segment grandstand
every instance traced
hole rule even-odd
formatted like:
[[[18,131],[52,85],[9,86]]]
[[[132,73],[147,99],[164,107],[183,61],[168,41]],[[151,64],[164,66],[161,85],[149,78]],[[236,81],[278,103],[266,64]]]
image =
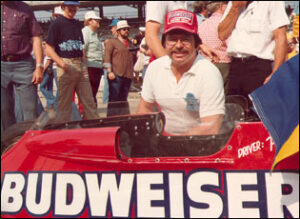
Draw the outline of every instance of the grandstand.
[[[75,17],[77,19],[83,22],[84,18],[84,14],[89,10],[93,10],[97,11],[102,19],[101,24],[101,37],[104,41],[110,34],[109,28],[108,26],[111,22],[113,18],[126,19],[131,27],[132,26],[131,36],[134,36],[137,32],[139,27],[145,25],[145,7],[146,1],[80,1],[80,8]],[[38,21],[43,29],[46,36],[51,20],[51,16],[53,8],[61,3],[61,1],[23,1],[31,6],[34,11]],[[113,10],[115,12],[107,12],[109,8],[115,7],[118,6],[119,11]],[[129,11],[125,6],[130,9]],[[121,10],[125,8],[127,10]]]

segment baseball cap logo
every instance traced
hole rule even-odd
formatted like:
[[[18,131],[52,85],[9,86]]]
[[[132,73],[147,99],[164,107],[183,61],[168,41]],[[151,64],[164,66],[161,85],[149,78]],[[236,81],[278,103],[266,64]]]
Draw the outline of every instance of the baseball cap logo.
[[[197,19],[195,14],[189,11],[182,9],[178,9],[168,13],[165,18],[165,25],[163,34],[164,33],[165,34],[170,31],[176,29],[180,29],[193,34],[197,34],[198,30],[198,28]]]
[[[193,18],[194,18],[193,14],[187,11],[172,11],[174,12],[170,12],[169,16],[167,21],[168,25],[175,23],[185,23],[189,25],[193,25]]]

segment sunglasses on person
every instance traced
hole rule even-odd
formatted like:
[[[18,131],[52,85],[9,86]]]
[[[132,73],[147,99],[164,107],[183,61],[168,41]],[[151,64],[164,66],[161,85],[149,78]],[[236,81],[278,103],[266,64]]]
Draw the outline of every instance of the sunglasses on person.
[[[121,30],[125,31],[129,31],[129,28],[121,28]]]

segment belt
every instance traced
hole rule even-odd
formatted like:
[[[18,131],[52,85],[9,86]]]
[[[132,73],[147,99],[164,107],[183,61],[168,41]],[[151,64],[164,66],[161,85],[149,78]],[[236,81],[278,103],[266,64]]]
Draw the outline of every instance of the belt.
[[[255,56],[250,56],[246,57],[240,57],[242,58],[236,57],[232,57],[232,61],[245,62],[243,63],[247,62],[250,62],[259,60],[261,58],[259,58]]]
[[[29,54],[26,54],[22,55],[9,55],[1,56],[1,61],[10,62],[17,62],[25,59],[29,57],[31,55]]]

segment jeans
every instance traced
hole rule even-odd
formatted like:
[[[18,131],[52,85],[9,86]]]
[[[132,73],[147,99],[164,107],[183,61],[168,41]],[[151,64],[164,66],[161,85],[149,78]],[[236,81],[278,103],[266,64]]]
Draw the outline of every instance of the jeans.
[[[14,90],[15,105],[14,109],[16,121],[16,123],[18,123],[25,120],[24,119],[23,113],[21,109],[19,97],[15,91]],[[41,101],[39,97],[38,96],[37,102],[38,100],[38,116],[42,115],[41,114],[44,110],[44,108]]]
[[[119,75],[114,75],[117,77],[113,80],[109,80],[109,100],[107,116],[120,115],[128,114],[130,113],[129,108],[129,104],[128,106],[127,99],[128,95],[132,80],[133,79],[117,76]],[[120,103],[113,103],[115,102],[122,102]]]
[[[1,61],[1,118],[2,126],[3,130],[16,123],[16,120],[14,110],[14,90],[19,97],[20,109],[22,113],[24,120],[29,120],[37,118],[38,114],[38,103],[37,86],[32,84],[31,80],[35,69],[35,64],[33,59],[30,55],[29,57],[23,60],[16,62],[7,62]]]
[[[109,95],[109,88],[107,75],[107,71],[104,67],[104,75],[103,79],[104,77],[104,81],[103,96],[103,103],[108,103]]]
[[[40,85],[40,90],[45,98],[46,100],[46,108],[50,108],[52,104],[53,107],[56,99],[56,98],[53,94],[53,85],[54,73],[54,69],[52,74],[45,73],[44,76],[42,83]]]

